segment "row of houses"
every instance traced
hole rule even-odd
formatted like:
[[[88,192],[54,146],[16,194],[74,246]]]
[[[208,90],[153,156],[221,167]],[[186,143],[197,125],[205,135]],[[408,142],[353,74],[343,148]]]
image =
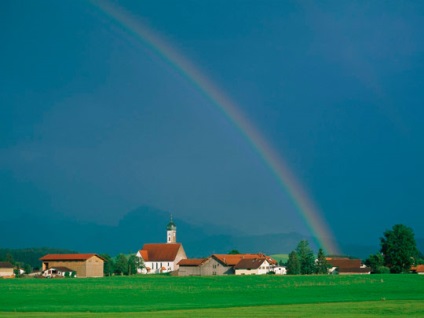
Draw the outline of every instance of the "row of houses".
[[[285,268],[278,265],[276,261],[270,257],[263,254],[260,253],[256,254],[214,254],[207,258],[193,259],[186,259],[182,260],[177,264],[179,265],[178,276],[202,276],[225,275],[262,275],[272,272],[276,274],[286,274]]]
[[[286,268],[278,265],[276,261],[269,256],[261,253],[251,254],[215,254],[204,258],[188,259],[182,244],[176,242],[176,226],[171,217],[171,219],[166,228],[167,232],[166,243],[147,243],[136,254],[144,264],[143,268],[138,271],[143,274],[174,273],[179,276],[203,276],[226,275],[260,275],[271,273],[282,275],[286,274]],[[61,277],[65,276],[78,277],[103,277],[104,259],[96,253],[88,254],[49,254],[42,257],[42,275],[46,277]],[[363,265],[360,259],[338,258],[326,258],[330,265],[329,274],[371,274],[371,269]],[[7,262],[0,262],[0,277],[14,277],[14,266]],[[424,274],[424,265],[419,265],[411,270],[420,274]]]
[[[271,273],[286,275],[286,268],[282,266],[277,266],[277,262],[270,257],[262,253],[252,254],[214,254],[205,258],[188,259],[182,244],[176,242],[176,225],[171,219],[167,226],[166,243],[153,243],[145,244],[141,250],[137,251],[136,255],[143,262],[145,267],[138,272],[148,274],[153,274],[173,272],[181,276],[238,275],[259,275]],[[371,274],[371,269],[363,265],[360,259],[338,258],[327,258],[328,263],[332,266],[329,271],[330,274]]]
[[[246,275],[253,274],[265,274],[271,271],[278,273],[285,273],[285,269],[277,266],[277,262],[270,257],[263,254],[214,254],[207,258],[193,259],[188,259],[182,244],[176,241],[177,236],[176,232],[177,228],[171,217],[171,219],[166,228],[166,243],[153,243],[145,244],[141,250],[137,251],[136,255],[144,264],[144,268],[139,271],[140,273],[151,274],[174,272],[181,276],[227,275],[234,274]]]

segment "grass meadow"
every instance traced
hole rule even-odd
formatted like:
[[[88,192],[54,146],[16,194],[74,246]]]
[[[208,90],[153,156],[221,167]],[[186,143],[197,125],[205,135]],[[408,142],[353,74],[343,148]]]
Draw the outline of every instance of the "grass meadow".
[[[264,276],[223,276],[201,277],[143,276],[76,279],[18,279],[0,280],[0,317],[184,317],[191,316],[196,317],[265,317],[271,315],[275,317],[299,317],[312,316],[341,317],[374,317],[378,316],[391,317],[424,317],[424,276],[417,275],[299,276],[286,276],[266,275]]]

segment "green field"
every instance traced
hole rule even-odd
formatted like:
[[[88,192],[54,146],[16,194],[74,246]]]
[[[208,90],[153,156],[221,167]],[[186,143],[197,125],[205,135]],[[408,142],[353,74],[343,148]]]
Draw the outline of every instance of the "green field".
[[[91,279],[22,279],[0,280],[0,317],[151,317],[185,317],[189,315],[196,317],[256,317],[275,316],[302,317],[306,316],[359,317],[392,316],[424,317],[424,275],[374,275],[352,276],[285,276],[267,275],[266,276],[186,277],[154,276],[118,277]]]
[[[269,256],[271,257],[278,262],[281,260],[284,264],[285,263],[288,261],[288,254],[274,254]]]

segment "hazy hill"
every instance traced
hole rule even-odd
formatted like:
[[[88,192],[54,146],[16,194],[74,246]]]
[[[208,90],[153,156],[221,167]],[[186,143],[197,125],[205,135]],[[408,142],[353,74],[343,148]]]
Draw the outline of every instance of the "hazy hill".
[[[25,248],[33,246],[46,246],[83,252],[107,253],[113,256],[119,253],[133,253],[142,248],[143,243],[166,242],[166,226],[169,221],[169,213],[153,208],[144,206],[130,212],[121,220],[117,226],[107,226],[90,223],[81,223],[71,219],[50,217],[51,218],[38,218],[26,215],[15,216],[0,223],[0,232],[3,238],[0,247],[9,248]],[[229,230],[215,226],[195,226],[181,219],[173,218],[178,228],[177,237],[178,241],[183,243],[188,257],[195,257],[205,256],[215,253],[225,253],[233,249],[237,249],[242,252],[262,252],[270,254],[283,253],[288,253],[294,249],[299,241],[303,239],[308,240],[313,248],[317,250],[313,238],[296,233],[281,233],[262,235],[243,235],[233,229]],[[364,258],[378,251],[378,242],[371,246],[364,246],[353,244],[344,244],[339,242],[344,253],[353,256]],[[424,246],[423,241],[417,239],[418,245],[422,252]]]

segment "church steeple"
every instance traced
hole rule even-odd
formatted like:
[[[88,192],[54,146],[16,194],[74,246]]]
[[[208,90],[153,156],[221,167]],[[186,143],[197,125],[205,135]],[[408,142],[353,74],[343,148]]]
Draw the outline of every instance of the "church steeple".
[[[170,221],[167,226],[167,243],[176,243],[176,227],[175,222],[174,224],[172,217],[172,213],[170,216]]]

